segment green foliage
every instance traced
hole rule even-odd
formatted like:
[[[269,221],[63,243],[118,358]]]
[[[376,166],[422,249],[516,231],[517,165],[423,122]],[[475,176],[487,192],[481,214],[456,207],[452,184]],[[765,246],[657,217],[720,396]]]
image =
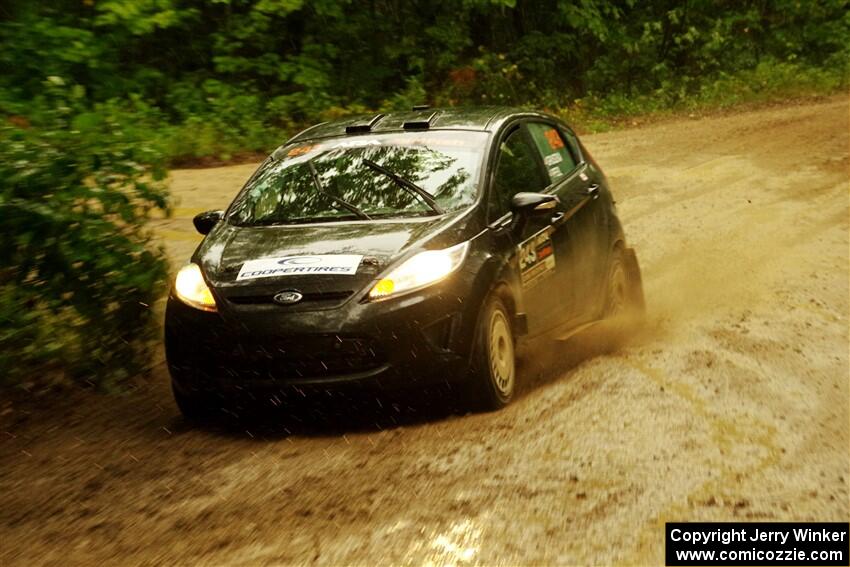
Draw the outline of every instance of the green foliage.
[[[90,104],[119,100],[127,112],[139,111],[157,143],[173,161],[212,156],[227,159],[245,152],[268,151],[294,130],[345,110],[405,108],[413,103],[456,104],[516,104],[568,109],[581,99],[573,114],[603,121],[617,111],[629,114],[702,104],[724,104],[846,86],[850,56],[850,0],[691,0],[682,3],[669,0],[476,0],[428,2],[325,0],[120,0],[35,2],[12,0],[0,15],[0,68],[0,102],[7,112],[26,114],[26,102],[38,96],[45,76],[69,77],[85,88]]]
[[[165,175],[161,155],[134,134],[134,125],[113,105],[86,105],[85,91],[79,86],[68,88],[59,77],[51,77],[43,87],[43,94],[31,104],[31,117],[6,121],[0,128],[0,363],[4,369],[2,381],[10,385],[27,379],[42,382],[69,377],[109,388],[143,368],[156,327],[150,306],[160,297],[168,274],[163,250],[153,245],[144,224],[154,211],[168,212],[167,194],[162,182]]]
[[[158,135],[151,131],[152,137],[160,140],[167,155],[188,158],[196,158],[213,155],[225,160],[244,152],[262,152],[279,144],[282,137],[281,127],[293,125],[286,118],[288,109],[285,103],[276,99],[269,101],[257,94],[213,79],[208,79],[198,86],[185,82],[176,83],[173,90],[167,95],[168,106],[176,117],[176,127],[167,128]],[[272,119],[272,109],[281,108],[281,120]]]

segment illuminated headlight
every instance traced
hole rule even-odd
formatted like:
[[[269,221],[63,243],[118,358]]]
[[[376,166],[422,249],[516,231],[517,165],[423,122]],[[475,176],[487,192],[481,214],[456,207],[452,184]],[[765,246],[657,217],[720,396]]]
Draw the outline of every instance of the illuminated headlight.
[[[404,262],[378,281],[369,292],[370,299],[377,300],[422,288],[440,281],[459,268],[465,257],[469,247],[469,241],[454,246],[443,250],[434,250],[424,251],[410,258]]]
[[[181,268],[176,277],[174,289],[176,296],[185,303],[195,308],[207,311],[215,311],[217,310],[214,298],[209,288],[205,282],[199,266],[193,263],[191,263]]]

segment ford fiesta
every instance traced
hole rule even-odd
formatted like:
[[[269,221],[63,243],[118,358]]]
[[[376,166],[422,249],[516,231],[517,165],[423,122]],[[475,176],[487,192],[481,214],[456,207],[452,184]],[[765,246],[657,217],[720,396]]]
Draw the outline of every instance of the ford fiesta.
[[[166,353],[176,402],[187,417],[201,419],[216,401],[244,390],[271,397],[312,388],[372,388],[386,390],[446,383],[476,409],[496,409],[510,402],[516,386],[516,341],[545,334],[562,337],[606,317],[644,306],[637,258],[627,244],[603,173],[568,125],[547,114],[502,108],[432,110],[419,107],[410,112],[383,114],[320,124],[300,133],[267,157],[226,210],[203,213],[193,219],[198,232],[207,235],[190,260],[178,273],[168,301],[165,324]]]

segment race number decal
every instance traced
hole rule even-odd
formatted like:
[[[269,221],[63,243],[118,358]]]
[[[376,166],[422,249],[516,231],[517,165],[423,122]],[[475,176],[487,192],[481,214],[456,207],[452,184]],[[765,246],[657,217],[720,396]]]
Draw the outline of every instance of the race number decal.
[[[237,281],[259,278],[298,275],[354,275],[362,259],[362,255],[303,255],[274,258],[268,258],[248,261],[243,264],[237,277]]]
[[[531,287],[547,275],[554,271],[555,265],[554,247],[550,236],[551,228],[547,228],[518,245],[518,254],[521,280],[523,288]]]

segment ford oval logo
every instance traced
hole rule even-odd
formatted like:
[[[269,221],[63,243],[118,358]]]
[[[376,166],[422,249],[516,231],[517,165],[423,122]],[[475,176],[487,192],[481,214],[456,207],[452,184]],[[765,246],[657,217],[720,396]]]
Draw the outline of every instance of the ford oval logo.
[[[303,297],[302,293],[292,290],[278,292],[273,298],[274,301],[279,304],[286,305],[293,304],[299,302]]]
[[[318,263],[323,259],[314,257],[306,256],[300,257],[291,257],[282,259],[278,261],[278,264],[283,265],[306,265]]]

